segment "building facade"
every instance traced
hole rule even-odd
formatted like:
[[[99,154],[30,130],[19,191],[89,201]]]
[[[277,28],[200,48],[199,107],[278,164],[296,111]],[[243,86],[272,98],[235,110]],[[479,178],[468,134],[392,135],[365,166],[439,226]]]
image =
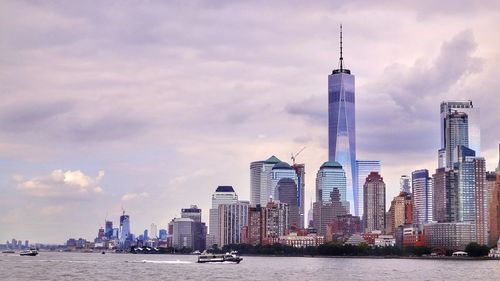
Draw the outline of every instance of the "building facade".
[[[363,217],[364,227],[364,232],[381,231],[385,231],[385,225],[386,203],[385,201],[386,187],[383,179],[378,172],[371,172],[366,179],[363,190],[364,196],[364,213]]]
[[[464,250],[467,245],[468,244],[477,240],[475,234],[476,233],[474,224],[467,222],[453,222],[451,223],[430,223],[424,225],[424,230],[426,245],[431,248],[438,247],[443,247],[450,250]]]
[[[242,241],[242,229],[248,225],[248,218],[249,202],[240,201],[240,202],[232,204],[220,204],[218,209],[219,219],[219,239],[218,244],[221,248],[225,245],[232,244],[240,244]]]
[[[197,222],[201,222],[202,210],[200,209],[195,205],[191,205],[190,208],[185,208],[181,209],[181,218],[189,218],[193,219],[193,221]]]
[[[356,182],[356,187],[355,191],[356,195],[356,199],[354,202],[355,206],[354,207],[355,212],[354,215],[362,217],[363,215],[363,205],[364,207],[363,198],[363,187],[367,177],[371,172],[376,172],[381,173],[381,166],[380,161],[376,160],[356,160],[356,171],[355,169],[356,175],[355,174]]]
[[[429,222],[433,221],[432,214],[433,210],[432,203],[432,180],[429,176],[428,170],[423,169],[412,172],[412,188],[413,192],[412,196],[413,202],[413,223],[419,225]]]
[[[388,210],[389,216],[389,222],[385,223],[390,225],[386,229],[387,234],[393,235],[399,226],[407,225],[411,225],[413,220],[412,215],[413,217],[413,211],[411,194],[403,192],[400,192],[400,194],[392,199],[389,211]]]
[[[322,164],[322,165],[317,173],[316,180],[316,201],[325,203],[328,202],[332,202],[332,193],[334,191],[340,195],[340,201],[349,211],[349,201],[347,201],[347,182],[345,172],[339,162],[333,161],[329,161]]]
[[[479,115],[479,109],[473,106],[472,101],[443,101],[440,106],[440,124],[441,148],[438,152],[438,168],[443,168],[453,169],[454,159],[454,150],[458,144],[471,148],[480,156],[480,138]]]
[[[411,190],[411,181],[410,177],[406,175],[402,175],[400,178],[400,192],[408,193],[409,195],[412,191]]]
[[[234,190],[232,186],[218,186],[216,190],[212,196],[212,207],[209,211],[209,229],[210,239],[208,240],[213,240],[214,244],[216,244],[220,241],[219,230],[219,205],[224,204],[234,204],[238,202],[238,197]]]

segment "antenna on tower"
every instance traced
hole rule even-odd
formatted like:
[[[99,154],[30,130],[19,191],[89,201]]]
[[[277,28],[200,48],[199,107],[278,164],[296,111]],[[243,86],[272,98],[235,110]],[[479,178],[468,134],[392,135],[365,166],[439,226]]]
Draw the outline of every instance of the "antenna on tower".
[[[343,52],[342,47],[343,49],[342,44],[342,24],[340,24],[340,70],[342,73],[343,67]]]

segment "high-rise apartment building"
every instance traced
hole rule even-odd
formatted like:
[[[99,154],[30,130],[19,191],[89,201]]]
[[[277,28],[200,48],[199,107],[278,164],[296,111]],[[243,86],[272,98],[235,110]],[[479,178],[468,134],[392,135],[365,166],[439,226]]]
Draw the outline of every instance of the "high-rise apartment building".
[[[232,186],[218,186],[215,192],[212,196],[212,207],[209,211],[209,232],[215,243],[219,243],[217,242],[220,241],[219,230],[219,205],[224,204],[234,204],[238,202],[238,197],[234,190]]]
[[[218,244],[222,247],[229,244],[240,244],[242,236],[242,231],[244,227],[247,227],[248,223],[248,218],[249,202],[239,201],[238,203],[228,204],[221,204],[218,206],[219,224],[219,240]]]
[[[392,199],[389,211],[388,210],[389,215],[389,219],[386,223],[387,234],[395,234],[396,229],[400,226],[408,225],[412,224],[413,215],[412,200],[410,193],[400,192],[400,194]]]
[[[440,106],[441,124],[441,148],[438,152],[438,167],[452,169],[455,161],[454,156],[457,155],[453,152],[458,145],[462,145],[470,148],[475,151],[478,157],[480,153],[480,141],[479,118],[479,109],[474,107],[471,100],[467,101],[443,101]]]
[[[492,246],[497,242],[498,238],[498,225],[500,221],[500,211],[499,207],[500,197],[500,182],[497,182],[497,177],[500,181],[500,176],[498,172],[487,172],[486,177],[486,183],[489,194],[488,198],[489,202],[489,221],[488,225],[489,229],[488,231],[489,235],[489,241],[488,245]]]
[[[385,199],[386,187],[383,179],[378,172],[371,172],[366,179],[363,192],[364,194],[364,211],[363,220],[365,228],[364,231],[366,232],[370,232],[378,230],[384,232],[385,230],[385,213],[386,215],[385,206]]]
[[[347,190],[346,195],[347,199],[350,203],[350,213],[355,213],[354,209],[356,198],[355,190],[356,182],[355,173],[356,165],[355,114],[355,78],[348,69],[344,68],[342,50],[342,27],[341,25],[340,40],[340,51],[339,68],[332,71],[332,74],[328,76],[328,105],[329,161],[335,161],[341,164],[346,173],[346,183]]]
[[[355,174],[356,182],[356,187],[355,191],[356,195],[356,199],[354,202],[355,206],[354,207],[355,215],[362,217],[363,215],[363,205],[364,207],[363,198],[363,187],[367,177],[371,172],[376,172],[381,173],[381,166],[380,161],[376,160],[356,160],[356,170],[355,168],[356,176]]]
[[[289,230],[291,225],[290,221],[289,212],[289,205],[284,203],[273,201],[275,202],[270,202],[266,205],[265,224],[265,238],[276,238],[286,234],[287,230]]]
[[[454,222],[458,221],[458,171],[453,169],[438,168],[432,177],[433,183],[433,220],[437,222]]]
[[[423,169],[412,172],[412,188],[413,192],[412,196],[413,202],[413,223],[419,225],[429,222],[433,221],[432,214],[433,209],[432,204],[432,180],[429,176],[428,170]]]

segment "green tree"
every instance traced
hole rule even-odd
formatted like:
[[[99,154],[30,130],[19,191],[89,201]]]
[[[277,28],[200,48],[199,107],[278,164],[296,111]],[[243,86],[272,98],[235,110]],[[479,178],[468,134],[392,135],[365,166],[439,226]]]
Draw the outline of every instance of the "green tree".
[[[489,252],[489,247],[485,245],[481,245],[475,242],[471,242],[466,246],[465,251],[470,255],[468,256],[477,257],[486,256]]]

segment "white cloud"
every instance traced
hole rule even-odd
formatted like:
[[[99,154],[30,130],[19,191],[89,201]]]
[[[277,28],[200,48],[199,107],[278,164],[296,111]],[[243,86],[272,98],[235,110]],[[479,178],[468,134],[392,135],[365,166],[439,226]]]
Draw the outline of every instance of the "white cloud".
[[[40,177],[36,177],[32,179],[26,180],[21,175],[16,175],[12,178],[17,182],[17,187],[28,195],[38,197],[52,197],[77,198],[84,198],[89,196],[98,194],[103,192],[103,188],[98,185],[105,172],[100,171],[98,176],[95,178],[86,175],[81,171],[64,171],[59,169],[54,171],[49,175]]]
[[[149,194],[147,192],[143,192],[141,193],[127,193],[122,196],[122,201],[126,201],[137,200],[149,197]]]

